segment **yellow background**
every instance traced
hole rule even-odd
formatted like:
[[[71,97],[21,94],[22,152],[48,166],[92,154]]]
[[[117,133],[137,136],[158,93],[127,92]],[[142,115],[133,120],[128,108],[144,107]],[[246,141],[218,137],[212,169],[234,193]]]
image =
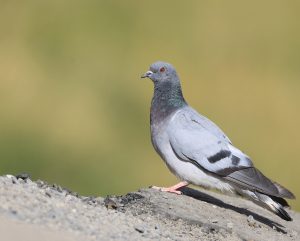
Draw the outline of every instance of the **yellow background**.
[[[53,183],[57,183],[86,195],[120,194],[150,185],[172,185],[177,180],[172,176],[151,146],[149,131],[149,108],[153,90],[152,81],[139,79],[153,61],[162,60],[172,63],[180,75],[186,100],[196,109],[217,123],[227,134],[235,145],[251,156],[255,164],[269,177],[287,187],[300,197],[299,127],[300,121],[299,103],[300,99],[300,1],[197,1],[137,1],[60,1],[30,1],[1,0],[0,6],[0,174],[27,172],[31,174],[33,179],[43,179]],[[299,199],[291,202],[294,209],[300,210]]]

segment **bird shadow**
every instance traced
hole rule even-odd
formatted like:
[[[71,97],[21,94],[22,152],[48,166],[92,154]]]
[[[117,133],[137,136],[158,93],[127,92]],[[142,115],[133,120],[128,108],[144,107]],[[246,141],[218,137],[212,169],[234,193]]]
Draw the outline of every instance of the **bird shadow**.
[[[255,220],[260,222],[268,226],[272,229],[276,228],[277,231],[286,234],[287,232],[282,228],[286,228],[284,226],[267,218],[260,215],[247,209],[234,206],[226,203],[218,199],[203,192],[187,187],[184,187],[179,190],[182,191],[182,194],[193,198],[202,201],[213,204],[219,207],[232,210],[236,212],[247,216],[252,215]]]

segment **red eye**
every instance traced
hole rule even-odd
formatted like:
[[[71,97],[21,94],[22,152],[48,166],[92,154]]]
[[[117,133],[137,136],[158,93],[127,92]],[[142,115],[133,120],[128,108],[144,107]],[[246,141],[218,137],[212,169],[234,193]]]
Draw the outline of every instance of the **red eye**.
[[[161,67],[163,68],[160,68],[160,72],[165,72],[165,67]]]

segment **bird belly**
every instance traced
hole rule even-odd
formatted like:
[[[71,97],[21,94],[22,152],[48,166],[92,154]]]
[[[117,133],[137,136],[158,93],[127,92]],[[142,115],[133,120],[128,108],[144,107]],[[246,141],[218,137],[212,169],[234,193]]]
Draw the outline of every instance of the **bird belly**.
[[[219,179],[199,168],[193,164],[189,162],[181,160],[175,155],[169,143],[167,147],[165,145],[164,152],[160,154],[166,163],[171,172],[175,175],[180,179],[188,182],[195,185],[201,186],[207,188],[212,188],[217,189],[224,192],[234,192],[234,188],[229,184]]]
[[[185,162],[175,157],[170,160],[166,161],[168,166],[169,166],[173,173],[179,178],[195,185],[198,185],[207,188],[212,188],[217,189],[221,191],[228,192],[228,191],[233,192],[233,187],[229,184],[220,180],[220,179],[214,177],[214,176],[210,175],[197,167],[193,164],[189,162]]]

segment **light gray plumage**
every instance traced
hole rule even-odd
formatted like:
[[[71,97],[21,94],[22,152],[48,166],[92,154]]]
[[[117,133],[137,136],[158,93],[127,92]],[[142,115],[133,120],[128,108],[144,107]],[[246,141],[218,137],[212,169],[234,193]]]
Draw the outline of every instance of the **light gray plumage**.
[[[154,84],[154,94],[152,99],[150,120],[151,124],[151,135],[152,143],[155,149],[165,162],[171,171],[180,179],[189,183],[202,186],[208,188],[215,188],[227,192],[236,192],[252,200],[257,204],[266,208],[275,213],[282,218],[289,221],[292,220],[283,207],[288,205],[284,198],[295,198],[293,194],[285,188],[265,177],[259,170],[254,167],[252,162],[248,156],[232,145],[229,139],[218,126],[205,117],[201,115],[187,104],[183,96],[179,79],[175,69],[172,65],[167,63],[158,61],[151,65],[149,70],[142,77],[150,78]]]

